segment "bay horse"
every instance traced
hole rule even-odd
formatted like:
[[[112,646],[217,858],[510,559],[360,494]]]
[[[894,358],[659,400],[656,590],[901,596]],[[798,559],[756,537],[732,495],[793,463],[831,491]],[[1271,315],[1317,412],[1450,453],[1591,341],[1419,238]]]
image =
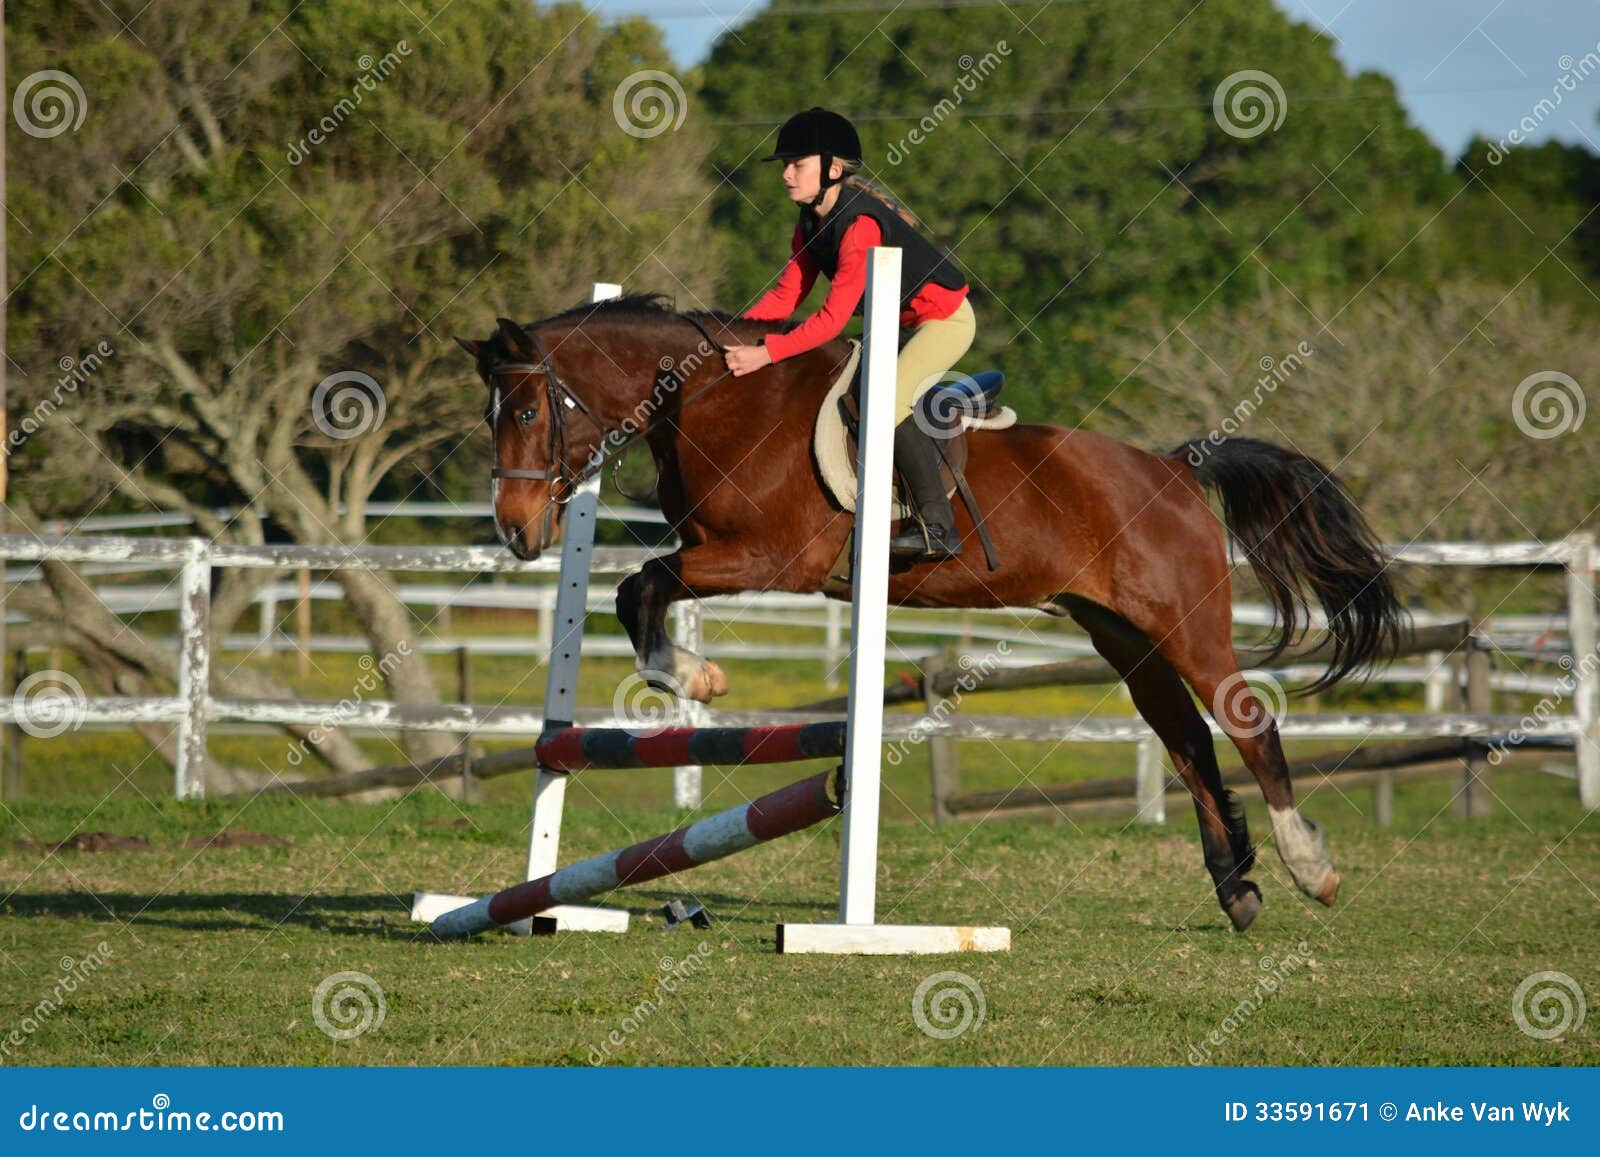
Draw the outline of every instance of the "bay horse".
[[[955,608],[1034,608],[1075,620],[1121,677],[1194,798],[1205,861],[1220,905],[1237,930],[1248,928],[1262,904],[1244,813],[1222,784],[1211,733],[1188,689],[1193,687],[1261,785],[1280,855],[1299,889],[1328,906],[1340,885],[1320,828],[1298,812],[1275,720],[1242,678],[1233,647],[1228,532],[1238,541],[1279,620],[1275,658],[1308,620],[1307,589],[1326,613],[1331,654],[1328,670],[1306,692],[1331,685],[1395,649],[1404,618],[1371,529],[1336,477],[1311,457],[1263,440],[1210,437],[1158,455],[1087,430],[1021,423],[1005,430],[969,430],[968,476],[1003,562],[990,572],[964,509],[956,515],[966,548],[957,559],[911,565],[891,574],[889,598],[895,605]],[[819,408],[851,351],[841,339],[741,378],[728,375],[719,352],[728,344],[753,344],[780,326],[708,312],[679,313],[648,293],[583,305],[526,326],[504,318],[488,340],[461,342],[490,390],[494,521],[500,538],[518,558],[533,559],[557,537],[562,505],[607,452],[636,439],[647,443],[658,471],[660,507],[682,545],[623,580],[616,604],[643,673],[682,695],[705,702],[727,691],[727,678],[716,664],[671,643],[665,617],[673,601],[752,591],[819,592],[855,521],[830,497],[812,456],[812,432]],[[1207,505],[1207,487],[1218,493],[1223,520]]]

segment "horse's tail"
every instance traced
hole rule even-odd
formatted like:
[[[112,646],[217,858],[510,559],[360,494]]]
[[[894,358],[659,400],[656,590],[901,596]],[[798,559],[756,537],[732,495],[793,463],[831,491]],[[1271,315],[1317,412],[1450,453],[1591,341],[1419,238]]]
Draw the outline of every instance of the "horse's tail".
[[[1212,487],[1220,498],[1226,525],[1243,549],[1282,626],[1268,662],[1282,654],[1309,619],[1304,587],[1311,588],[1326,615],[1332,650],[1327,671],[1304,692],[1327,688],[1376,659],[1395,654],[1405,616],[1393,588],[1382,551],[1362,514],[1336,477],[1315,459],[1257,438],[1191,439],[1171,453],[1184,456],[1201,484]]]

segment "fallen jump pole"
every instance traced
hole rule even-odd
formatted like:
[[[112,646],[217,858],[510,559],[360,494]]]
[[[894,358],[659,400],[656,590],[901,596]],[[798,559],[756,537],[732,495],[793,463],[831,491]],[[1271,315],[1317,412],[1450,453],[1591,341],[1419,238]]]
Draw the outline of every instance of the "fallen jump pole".
[[[598,768],[673,767],[687,765],[737,765],[793,762],[814,758],[843,757],[848,727],[843,721],[811,724],[789,724],[738,728],[674,727],[641,732],[636,729],[567,727],[541,738],[535,747],[540,766],[553,771],[569,772]]]
[[[572,864],[549,875],[517,885],[435,918],[430,927],[440,937],[461,936],[515,924],[559,905],[577,903],[620,887],[641,883],[714,861],[815,825],[839,813],[842,805],[843,769],[837,767],[665,835]]]

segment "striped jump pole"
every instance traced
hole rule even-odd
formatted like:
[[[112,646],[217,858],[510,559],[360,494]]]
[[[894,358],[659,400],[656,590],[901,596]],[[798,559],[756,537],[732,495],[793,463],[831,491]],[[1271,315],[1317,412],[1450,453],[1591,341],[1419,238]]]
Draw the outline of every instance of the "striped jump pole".
[[[574,904],[626,885],[642,883],[723,858],[762,843],[809,828],[837,814],[842,806],[843,770],[835,768],[654,839],[591,858],[440,915],[431,924],[433,932],[442,937],[461,936],[515,924],[560,905]]]
[[[599,768],[611,769],[711,765],[771,764],[844,756],[848,725],[842,721],[810,724],[789,724],[741,728],[675,727],[644,731],[616,728],[565,728],[540,738],[535,750],[541,766],[552,771],[570,772]]]

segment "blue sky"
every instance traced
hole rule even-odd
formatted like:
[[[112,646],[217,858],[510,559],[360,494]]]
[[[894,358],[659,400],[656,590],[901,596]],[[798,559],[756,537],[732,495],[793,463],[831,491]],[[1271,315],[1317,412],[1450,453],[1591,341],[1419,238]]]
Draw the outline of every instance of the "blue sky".
[[[1453,157],[1475,131],[1499,141],[1553,91],[1561,77],[1591,52],[1600,57],[1600,0],[1277,0],[1279,6],[1299,20],[1327,30],[1337,40],[1339,56],[1351,70],[1378,70],[1394,78],[1414,119]],[[607,14],[638,13],[653,18],[666,30],[669,46],[680,66],[701,62],[723,27],[736,24],[766,5],[759,0],[589,0]],[[1569,73],[1576,86],[1527,138],[1534,143],[1553,138],[1587,145],[1600,154],[1600,71],[1590,71],[1585,79]],[[867,0],[873,8],[887,6],[884,0]]]

